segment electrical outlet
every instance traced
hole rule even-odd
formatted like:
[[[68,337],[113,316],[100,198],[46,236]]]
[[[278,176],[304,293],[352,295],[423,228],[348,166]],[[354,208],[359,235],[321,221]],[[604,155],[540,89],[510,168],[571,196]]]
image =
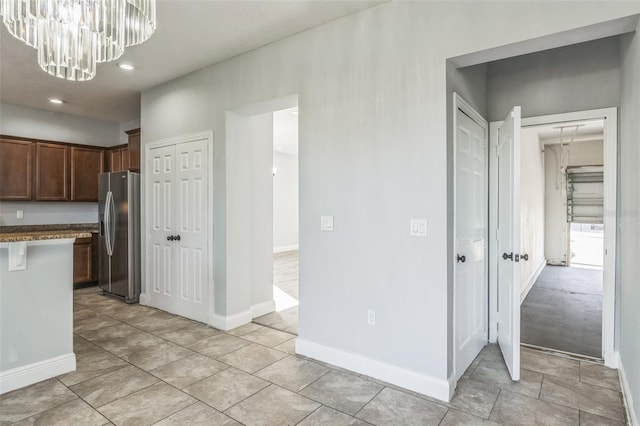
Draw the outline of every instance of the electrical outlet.
[[[19,219],[23,219],[24,215],[23,210],[17,210],[16,213],[16,218]]]
[[[374,310],[370,309],[367,312],[367,320],[369,325],[375,325],[376,323],[376,314]]]

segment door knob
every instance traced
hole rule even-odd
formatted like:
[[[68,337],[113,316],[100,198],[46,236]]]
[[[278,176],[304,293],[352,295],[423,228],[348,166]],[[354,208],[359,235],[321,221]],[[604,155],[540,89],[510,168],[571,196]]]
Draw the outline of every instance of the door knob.
[[[528,253],[527,255],[526,253],[522,255],[521,254],[520,258],[525,261],[528,261],[529,259]]]
[[[513,260],[513,253],[508,253],[510,254],[504,253],[503,253],[502,257],[505,261],[506,260],[508,259]]]
[[[457,257],[457,262],[460,262],[465,263],[466,259],[466,258],[463,254],[462,256],[458,254]]]

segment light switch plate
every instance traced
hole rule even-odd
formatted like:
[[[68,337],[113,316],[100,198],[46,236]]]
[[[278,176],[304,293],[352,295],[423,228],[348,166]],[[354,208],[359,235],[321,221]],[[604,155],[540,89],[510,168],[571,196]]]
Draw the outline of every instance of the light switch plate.
[[[333,216],[321,216],[321,230],[323,231],[327,231],[332,232],[334,229]]]
[[[24,214],[23,210],[17,210],[16,213],[16,218],[18,219],[22,219],[24,218]]]
[[[427,237],[427,219],[411,219],[410,224],[410,236],[419,237]]]

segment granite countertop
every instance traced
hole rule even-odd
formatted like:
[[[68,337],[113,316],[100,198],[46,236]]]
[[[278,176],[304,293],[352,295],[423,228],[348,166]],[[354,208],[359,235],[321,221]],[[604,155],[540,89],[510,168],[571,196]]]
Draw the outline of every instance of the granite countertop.
[[[90,238],[92,233],[98,233],[98,224],[62,224],[60,225],[38,225],[16,226],[0,226],[0,243],[26,241],[48,240],[53,239],[80,238]]]

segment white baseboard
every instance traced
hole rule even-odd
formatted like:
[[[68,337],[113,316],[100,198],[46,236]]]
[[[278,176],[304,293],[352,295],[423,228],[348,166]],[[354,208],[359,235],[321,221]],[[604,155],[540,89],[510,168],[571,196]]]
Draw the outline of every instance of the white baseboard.
[[[74,352],[34,363],[24,366],[11,369],[6,371],[0,372],[0,394],[2,394],[39,382],[55,377],[59,375],[75,371],[76,367],[76,358]]]
[[[620,356],[618,356],[618,369],[621,381],[623,397],[627,413],[627,418],[630,426],[640,426],[637,414],[635,410],[634,401],[627,378],[622,360]]]
[[[145,293],[141,293],[139,297],[139,304],[143,305],[148,306],[150,301],[150,296]]]
[[[299,245],[297,244],[293,245],[291,245],[278,247],[274,247],[273,249],[273,253],[279,253],[297,250],[299,249]]]
[[[351,353],[328,347],[302,339],[297,337],[295,349],[296,353],[353,371],[362,374],[444,401],[449,401],[453,392],[451,379],[440,379],[409,370]]]
[[[268,301],[253,305],[250,307],[252,319],[275,311],[275,302],[273,299]]]
[[[546,258],[542,257],[537,266],[536,269],[530,278],[525,288],[521,294],[521,304],[522,304],[535,283],[544,269],[547,264]]]
[[[247,310],[240,313],[229,316],[218,315],[214,313],[210,314],[209,321],[209,325],[220,330],[227,331],[233,329],[251,322],[252,318],[252,310]]]

